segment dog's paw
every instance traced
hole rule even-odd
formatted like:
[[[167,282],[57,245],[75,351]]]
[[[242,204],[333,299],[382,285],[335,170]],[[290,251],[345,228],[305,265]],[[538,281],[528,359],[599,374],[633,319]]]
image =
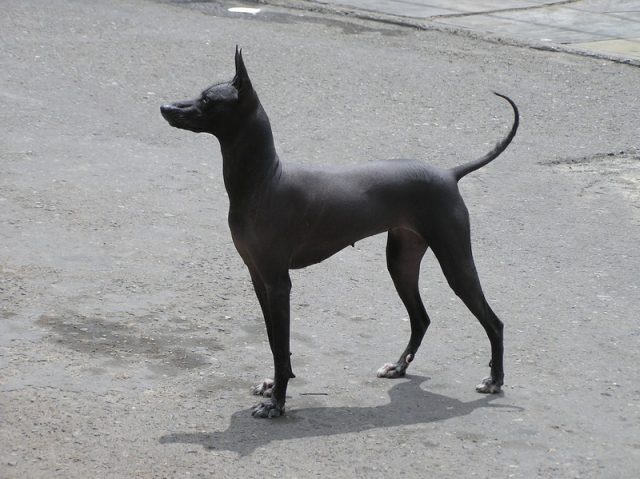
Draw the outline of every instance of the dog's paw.
[[[252,388],[252,393],[255,395],[259,395],[265,397],[271,397],[273,389],[274,383],[273,379],[266,378],[260,383]]]
[[[387,363],[377,370],[377,377],[382,378],[397,378],[404,377],[407,369],[407,365],[402,363]]]
[[[285,411],[284,405],[279,405],[272,401],[261,403],[254,407],[252,414],[253,418],[273,418],[283,416]]]
[[[478,393],[489,394],[496,394],[501,392],[501,384],[495,381],[490,377],[486,377],[488,378],[483,379],[481,383],[476,386],[476,390]]]

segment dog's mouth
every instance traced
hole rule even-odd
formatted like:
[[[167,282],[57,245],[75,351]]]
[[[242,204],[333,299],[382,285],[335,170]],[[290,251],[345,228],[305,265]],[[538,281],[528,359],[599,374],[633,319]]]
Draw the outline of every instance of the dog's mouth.
[[[161,105],[160,110],[163,117],[172,127],[188,130],[194,132],[202,132],[206,130],[196,126],[190,123],[190,118],[193,114],[193,102],[180,102],[178,103]]]

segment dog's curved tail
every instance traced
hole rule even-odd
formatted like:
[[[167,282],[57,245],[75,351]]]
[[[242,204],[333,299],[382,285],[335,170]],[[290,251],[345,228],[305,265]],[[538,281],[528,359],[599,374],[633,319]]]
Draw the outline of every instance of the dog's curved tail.
[[[508,97],[494,91],[493,93],[509,102],[514,112],[514,121],[511,129],[507,136],[497,143],[493,149],[481,158],[453,168],[451,170],[457,182],[466,175],[486,165],[499,156],[508,146],[514,137],[519,125],[519,112],[517,107],[513,101]]]

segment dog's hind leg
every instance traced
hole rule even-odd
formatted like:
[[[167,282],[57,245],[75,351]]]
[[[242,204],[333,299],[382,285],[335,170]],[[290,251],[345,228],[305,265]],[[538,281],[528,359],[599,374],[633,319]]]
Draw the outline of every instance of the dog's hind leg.
[[[491,344],[491,376],[486,378],[476,387],[476,391],[482,393],[499,393],[504,380],[503,359],[503,324],[490,307],[483,293],[473,258],[470,237],[470,230],[467,210],[461,208],[453,221],[445,225],[440,225],[438,239],[432,242],[431,246],[442,268],[444,274],[451,288],[483,326]]]
[[[418,284],[420,264],[428,246],[423,238],[410,230],[395,229],[388,232],[386,252],[387,258],[387,267],[399,295],[408,312],[411,328],[411,335],[408,345],[396,363],[388,363],[381,367],[377,372],[378,377],[395,378],[404,376],[409,363],[413,360],[429,325],[430,321],[420,297]]]

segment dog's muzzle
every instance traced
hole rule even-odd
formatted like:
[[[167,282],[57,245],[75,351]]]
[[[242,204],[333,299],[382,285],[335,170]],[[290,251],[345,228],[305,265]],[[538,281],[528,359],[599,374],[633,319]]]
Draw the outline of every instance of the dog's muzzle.
[[[160,110],[162,115],[165,119],[167,121],[171,124],[178,119],[181,109],[172,104],[161,105]]]

